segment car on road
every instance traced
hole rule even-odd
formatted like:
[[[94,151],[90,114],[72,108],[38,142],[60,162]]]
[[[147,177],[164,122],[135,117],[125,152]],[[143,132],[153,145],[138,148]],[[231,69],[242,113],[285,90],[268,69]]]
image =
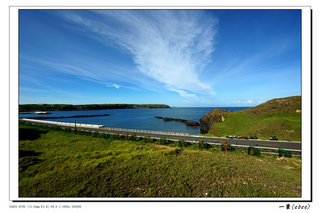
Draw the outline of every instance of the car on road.
[[[250,139],[258,139],[257,136],[250,136]]]
[[[270,135],[269,140],[277,140],[279,139],[275,136],[271,136]]]
[[[227,135],[226,138],[234,139],[238,138],[239,140],[240,136],[234,135]]]
[[[249,137],[245,136],[244,139],[249,139]]]

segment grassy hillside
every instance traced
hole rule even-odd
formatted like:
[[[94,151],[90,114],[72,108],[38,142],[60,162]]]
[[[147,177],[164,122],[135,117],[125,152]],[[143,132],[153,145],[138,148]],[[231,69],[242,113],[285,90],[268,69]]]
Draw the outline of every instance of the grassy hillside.
[[[301,110],[301,96],[291,97],[278,99],[274,99],[258,106],[244,110],[233,112],[223,113],[224,121],[222,122],[216,122],[212,123],[208,133],[215,136],[237,135],[244,136],[256,135],[262,139],[267,139],[271,136],[275,135],[281,140],[301,141]]]
[[[177,144],[159,145],[159,142],[147,143],[140,141],[113,140],[94,137],[32,127],[20,123],[19,160],[19,197],[26,197],[301,197],[301,158],[290,158],[280,159],[275,155],[248,156],[246,152],[237,151],[231,152],[222,152],[220,148],[212,148],[208,150],[199,150],[195,145],[184,149],[178,148]]]
[[[19,110],[20,112],[39,111],[48,111],[69,110],[92,110],[111,109],[121,109],[142,108],[169,108],[169,106],[164,104],[93,104],[81,105],[61,104],[20,104],[19,106]]]
[[[217,136],[236,135],[244,136],[257,135],[261,139],[267,139],[271,136],[275,135],[281,140],[297,141],[301,141],[301,114],[293,113],[269,114],[265,114],[253,117],[251,112],[246,111],[224,115],[225,121],[220,123],[215,123],[213,127],[209,130],[209,134]]]

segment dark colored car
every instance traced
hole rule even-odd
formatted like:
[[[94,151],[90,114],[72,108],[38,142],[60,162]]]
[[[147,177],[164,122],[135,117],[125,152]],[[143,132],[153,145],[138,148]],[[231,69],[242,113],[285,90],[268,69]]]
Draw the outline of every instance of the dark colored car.
[[[271,136],[270,135],[269,140],[277,140],[279,139],[275,136]]]
[[[258,139],[257,136],[250,136],[250,139]]]

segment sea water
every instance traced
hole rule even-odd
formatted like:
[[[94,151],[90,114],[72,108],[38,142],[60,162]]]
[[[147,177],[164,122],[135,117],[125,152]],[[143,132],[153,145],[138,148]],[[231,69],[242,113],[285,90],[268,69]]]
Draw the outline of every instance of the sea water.
[[[63,122],[73,122],[87,124],[97,124],[109,127],[133,129],[150,130],[160,131],[179,132],[189,133],[195,135],[200,134],[200,128],[191,127],[179,122],[173,121],[168,121],[166,122],[161,119],[154,118],[157,116],[190,120],[196,121],[200,123],[200,119],[209,112],[216,108],[222,109],[226,109],[230,111],[236,111],[249,108],[247,107],[174,107],[172,108],[154,108],[132,109],[119,109],[97,110],[62,111],[47,111],[53,114],[40,115],[30,114],[23,114],[19,115],[20,118],[25,117],[59,117],[64,116],[87,115],[91,115],[110,114],[109,116],[76,118],[70,118],[48,119],[47,120]]]

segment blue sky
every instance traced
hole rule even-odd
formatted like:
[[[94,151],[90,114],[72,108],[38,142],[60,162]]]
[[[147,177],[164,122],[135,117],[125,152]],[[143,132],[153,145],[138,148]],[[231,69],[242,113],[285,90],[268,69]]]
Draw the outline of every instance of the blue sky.
[[[19,104],[42,103],[90,104],[97,103],[116,103],[155,104],[160,103],[178,107],[183,106],[254,106],[274,98],[301,95],[301,35],[300,10],[19,10]]]

